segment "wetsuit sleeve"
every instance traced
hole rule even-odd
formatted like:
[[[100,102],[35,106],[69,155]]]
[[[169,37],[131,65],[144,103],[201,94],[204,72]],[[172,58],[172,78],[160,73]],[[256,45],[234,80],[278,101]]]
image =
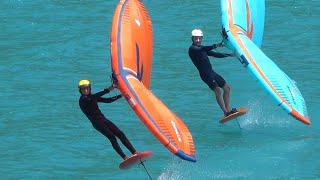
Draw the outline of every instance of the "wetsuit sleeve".
[[[117,100],[123,96],[119,95],[116,95],[118,96],[114,96],[110,98],[105,98],[101,97],[97,99],[98,102],[111,103]]]
[[[222,58],[230,56],[230,54],[216,52],[212,51],[214,49],[214,45],[210,45],[212,46],[191,46],[189,50],[189,55],[190,57],[195,56],[195,55],[204,51],[206,52],[208,56],[213,56],[217,58]]]
[[[209,56],[213,56],[217,58],[222,58],[230,56],[229,54],[216,52],[212,51],[208,51],[207,54]]]
[[[108,90],[104,90],[99,92],[98,92],[92,95],[96,98],[98,98],[110,92]]]
[[[208,56],[213,56],[217,58],[222,58],[230,56],[229,54],[221,53],[212,51],[214,48],[215,50],[214,45],[210,45],[212,46],[205,46],[197,47],[193,47],[194,49],[199,51],[201,49],[206,51]]]
[[[210,46],[202,46],[206,49],[207,53],[208,56],[212,56],[218,58],[222,58],[230,56],[229,54],[216,52],[212,51],[212,49],[216,49],[214,47],[214,45]]]
[[[202,46],[203,49],[206,49],[204,50],[208,52],[215,48],[212,46],[214,45],[210,46]]]
[[[192,52],[197,52],[206,51],[207,52],[212,50],[213,48],[213,46],[191,46],[190,49]]]

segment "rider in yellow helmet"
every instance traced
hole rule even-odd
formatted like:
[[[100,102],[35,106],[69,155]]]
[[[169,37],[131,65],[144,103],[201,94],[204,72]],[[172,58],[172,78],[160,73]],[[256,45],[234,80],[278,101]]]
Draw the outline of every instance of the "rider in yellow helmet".
[[[119,138],[124,145],[132,154],[136,153],[135,149],[125,135],[117,126],[104,116],[99,108],[98,103],[99,102],[107,103],[111,103],[122,97],[121,95],[116,96],[109,98],[101,97],[111,91],[116,87],[111,86],[97,93],[93,94],[91,92],[91,84],[89,80],[81,80],[78,84],[79,91],[81,95],[79,99],[79,105],[83,113],[85,114],[92,124],[94,128],[109,139],[115,151],[124,159],[128,158],[127,157],[122,150],[117,141],[116,137]]]

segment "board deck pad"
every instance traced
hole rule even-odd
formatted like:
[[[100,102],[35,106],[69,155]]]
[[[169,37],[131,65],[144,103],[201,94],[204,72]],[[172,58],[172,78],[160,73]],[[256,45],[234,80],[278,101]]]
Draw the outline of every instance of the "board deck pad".
[[[146,151],[142,152],[139,152],[131,156],[122,162],[120,163],[119,168],[122,169],[128,169],[135,165],[136,165],[142,162],[151,156],[154,153],[151,151]]]
[[[225,117],[222,118],[218,121],[222,124],[225,123],[229,121],[245,114],[246,114],[249,109],[247,108],[241,107],[236,110],[239,111],[235,113]]]

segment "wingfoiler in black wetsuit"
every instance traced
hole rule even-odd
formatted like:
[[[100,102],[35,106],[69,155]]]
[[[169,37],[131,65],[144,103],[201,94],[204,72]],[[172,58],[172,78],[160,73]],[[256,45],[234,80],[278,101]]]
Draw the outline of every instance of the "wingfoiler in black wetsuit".
[[[90,94],[86,96],[82,94],[79,100],[79,105],[82,111],[87,117],[91,122],[94,128],[105,136],[109,139],[115,151],[123,158],[127,157],[126,156],[120,147],[117,141],[116,137],[118,137],[121,141],[129,150],[133,155],[136,151],[130,142],[122,131],[113,123],[104,116],[100,110],[98,104],[98,102],[109,103],[113,102],[122,97],[121,96],[121,95],[109,98],[103,98],[102,96],[109,92],[106,88],[105,90],[94,94]]]
[[[213,72],[212,66],[208,57],[209,56],[213,56],[217,58],[222,58],[230,56],[231,55],[212,51],[214,49],[214,45],[210,46],[197,46],[193,44],[189,47],[189,56],[193,63],[195,65],[199,72],[201,78],[209,87],[209,88],[213,90],[214,88],[218,86],[222,88],[226,82],[219,74],[214,71]]]

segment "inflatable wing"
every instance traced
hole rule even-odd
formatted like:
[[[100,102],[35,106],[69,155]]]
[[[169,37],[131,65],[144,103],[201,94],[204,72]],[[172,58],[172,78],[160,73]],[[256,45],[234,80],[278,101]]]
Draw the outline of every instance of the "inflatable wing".
[[[182,159],[196,163],[195,154],[195,150],[192,136],[187,127],[175,114],[150,91],[150,78],[152,62],[152,48],[153,44],[152,33],[152,23],[146,8],[140,0],[120,0],[115,10],[113,18],[111,33],[111,62],[113,75],[116,80],[116,85],[119,90],[130,106],[143,123],[154,136],[171,152]]]
[[[270,59],[260,49],[262,41],[264,28],[265,8],[265,4],[264,0],[221,0],[221,16],[223,29],[222,32],[226,46],[231,50],[235,52],[240,61],[249,72],[250,74],[261,86],[275,101],[277,106],[281,107],[296,119],[308,125],[310,124],[310,120],[308,116],[306,103],[295,82],[288,76]]]

